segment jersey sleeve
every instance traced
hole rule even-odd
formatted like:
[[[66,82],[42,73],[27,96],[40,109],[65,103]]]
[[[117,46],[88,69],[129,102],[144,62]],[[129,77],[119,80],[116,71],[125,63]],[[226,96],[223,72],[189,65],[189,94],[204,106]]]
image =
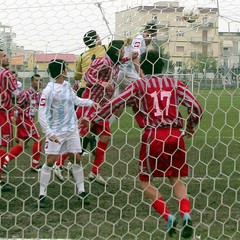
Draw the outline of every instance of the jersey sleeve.
[[[87,106],[91,106],[93,105],[93,101],[89,99],[85,99],[78,97],[74,91],[72,91],[73,101],[74,101],[74,105],[79,106],[83,106],[81,107]]]
[[[101,84],[103,81],[99,79],[98,74],[99,76],[99,73],[108,67],[108,66],[104,58],[96,58],[91,64],[89,68],[86,72],[85,75],[85,79],[87,82],[87,83],[92,85]]]
[[[197,99],[196,99],[192,93],[184,83],[180,81],[178,81],[178,87],[177,92],[178,90],[179,101],[183,106],[187,107],[188,111],[187,126],[189,128],[194,128],[198,123],[202,116],[202,108],[200,104]]]
[[[133,83],[131,84],[125,88],[119,96],[111,100],[106,104],[104,105],[94,114],[93,119],[94,122],[99,122],[104,120],[102,119],[107,119],[111,117],[111,113],[112,114],[118,110],[121,106],[131,105],[135,96],[136,90],[137,88],[135,83]]]
[[[5,76],[4,76],[7,80],[8,91],[9,89],[13,95],[16,96],[19,94],[19,91],[17,87],[17,80],[15,76],[9,71],[8,70],[5,74]]]
[[[24,106],[26,102],[30,102],[30,95],[26,92],[28,91],[23,90],[21,91],[20,92],[18,96],[18,100],[17,102],[20,107],[24,107]]]
[[[50,137],[55,134],[52,131],[48,121],[50,116],[51,116],[50,113],[52,101],[52,98],[50,92],[45,89],[44,89],[42,94],[41,97],[39,105],[38,120],[41,126],[43,132],[45,133],[47,137]]]
[[[82,56],[81,54],[76,64],[76,68],[74,74],[75,81],[76,80],[81,80],[82,78],[83,73],[82,72]]]

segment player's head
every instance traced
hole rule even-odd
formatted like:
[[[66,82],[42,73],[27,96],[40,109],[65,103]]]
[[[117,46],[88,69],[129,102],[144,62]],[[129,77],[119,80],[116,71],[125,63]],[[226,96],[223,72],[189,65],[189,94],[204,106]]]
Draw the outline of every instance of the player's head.
[[[158,74],[162,73],[163,67],[164,67],[164,63],[162,58],[160,52],[159,52],[155,50],[149,50],[140,55],[140,66],[143,71],[143,72],[145,75],[149,74],[153,75],[154,74]]]
[[[5,52],[3,51],[5,50],[0,49],[0,66],[6,69],[10,68],[9,67],[9,60]]]
[[[157,28],[155,23],[147,23],[145,26],[144,30],[143,31],[143,36],[145,40],[146,45],[149,45],[150,44],[153,37],[156,37],[157,33]]]
[[[31,76],[31,85],[33,89],[38,90],[41,88],[42,84],[42,79],[40,75],[39,74],[35,74]]]
[[[106,53],[111,59],[114,63],[115,64],[117,63],[123,58],[124,54],[124,41],[122,40],[113,40],[109,45],[108,49]]]
[[[64,76],[66,76],[67,72],[66,63],[63,59],[55,59],[51,60],[48,64],[48,72],[53,79],[56,79],[63,75]]]
[[[84,34],[83,40],[86,46],[89,46],[87,47],[92,48],[96,46],[96,45],[100,45],[102,44],[99,36],[95,30],[92,30],[88,31],[88,32]]]

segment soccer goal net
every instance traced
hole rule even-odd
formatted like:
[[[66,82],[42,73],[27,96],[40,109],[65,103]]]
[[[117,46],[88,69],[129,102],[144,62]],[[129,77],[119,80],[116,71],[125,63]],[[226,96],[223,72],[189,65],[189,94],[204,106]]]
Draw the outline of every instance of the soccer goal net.
[[[62,160],[53,172],[50,167],[51,177],[48,185],[44,208],[39,207],[40,183],[44,184],[43,176],[38,168],[46,162],[45,145],[46,138],[38,122],[36,100],[49,82],[48,63],[53,59],[62,59],[66,61],[68,71],[67,75],[72,87],[76,83],[75,74],[77,63],[88,48],[83,42],[84,33],[95,29],[106,49],[112,40],[123,40],[130,43],[137,36],[142,33],[145,25],[152,22],[157,28],[157,34],[146,48],[159,51],[164,62],[163,76],[182,80],[194,94],[203,108],[203,115],[196,132],[192,138],[185,138],[189,176],[182,179],[186,186],[191,205],[192,234],[188,239],[199,240],[240,240],[240,159],[239,154],[240,138],[239,109],[240,93],[239,88],[240,74],[240,2],[227,0],[182,0],[176,1],[138,0],[105,0],[99,1],[89,0],[46,0],[4,1],[0,0],[0,47],[9,57],[9,69],[17,78],[20,90],[28,90],[32,106],[36,111],[34,121],[41,137],[26,119],[18,115],[27,105],[22,105],[17,110],[2,105],[8,86],[4,90],[0,82],[1,97],[0,120],[1,143],[4,138],[5,120],[13,127],[13,139],[9,140],[6,148],[0,147],[1,161],[8,160],[1,170],[0,203],[0,239],[122,239],[126,240],[135,239],[169,239],[169,226],[162,216],[152,208],[152,202],[144,194],[139,182],[139,170],[138,163],[142,129],[137,126],[132,109],[127,107],[111,126],[111,139],[107,147],[101,169],[101,180],[89,175],[95,156],[94,141],[81,156],[85,186],[90,204],[82,204],[76,185],[76,174],[67,158],[64,165]],[[172,215],[178,219],[178,224],[174,228],[176,232],[171,239],[181,239],[184,226],[178,201],[168,178],[155,178],[153,182],[161,193]],[[2,111],[11,115],[6,119],[1,121]],[[34,78],[38,78],[38,86],[32,86]],[[39,95],[29,90],[33,88],[38,91],[40,85]],[[185,119],[185,109],[180,109]],[[25,129],[33,138],[25,135]],[[20,125],[23,130],[17,135]],[[94,138],[99,142],[99,135]],[[4,68],[2,58],[0,62]]]

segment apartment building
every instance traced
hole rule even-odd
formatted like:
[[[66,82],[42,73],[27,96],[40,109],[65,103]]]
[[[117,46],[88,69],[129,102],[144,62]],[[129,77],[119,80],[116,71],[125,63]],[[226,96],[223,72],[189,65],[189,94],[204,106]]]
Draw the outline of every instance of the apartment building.
[[[116,21],[115,24],[115,32],[116,38],[127,39],[125,38],[133,37],[141,31],[141,27],[148,22],[153,21],[157,24],[158,30],[157,41],[159,46],[163,47],[165,51],[169,53],[174,64],[179,67],[187,67],[192,64],[201,56],[205,56],[213,57],[220,63],[221,61],[219,56],[221,56],[220,49],[220,40],[218,32],[218,8],[199,8],[200,12],[200,18],[194,23],[188,23],[182,19],[182,15],[183,7],[180,7],[178,2],[166,2],[162,1],[157,3],[152,6],[139,6],[134,8],[130,8],[116,13],[115,16]]]

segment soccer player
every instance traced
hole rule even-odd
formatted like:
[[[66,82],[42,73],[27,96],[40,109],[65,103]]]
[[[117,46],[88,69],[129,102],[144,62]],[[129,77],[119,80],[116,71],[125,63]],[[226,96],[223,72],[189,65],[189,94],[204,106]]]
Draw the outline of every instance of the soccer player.
[[[84,174],[80,159],[81,146],[77,119],[74,106],[86,106],[95,108],[96,104],[90,99],[83,99],[76,96],[69,82],[65,80],[67,77],[67,70],[65,61],[61,59],[53,59],[48,66],[48,70],[51,80],[43,91],[40,101],[38,119],[43,131],[46,135],[45,150],[47,157],[46,162],[41,169],[40,174],[40,183],[39,206],[44,207],[46,206],[45,202],[46,190],[51,177],[52,166],[60,155],[64,153],[68,153],[70,161],[72,162],[72,173],[75,180],[80,200],[82,201],[82,204],[88,204],[90,203],[87,197],[84,184]]]
[[[87,82],[86,88],[82,95],[83,98],[89,98],[91,99],[100,105],[102,105],[109,101],[112,98],[115,91],[116,80],[119,72],[119,64],[124,54],[124,41],[120,40],[113,40],[110,44],[105,57],[95,59],[91,64],[90,67],[85,74],[85,79]],[[93,166],[91,171],[88,176],[91,181],[95,181],[100,184],[106,186],[109,184],[105,181],[100,174],[100,170],[108,144],[109,143],[111,134],[109,121],[105,121],[91,126],[91,131],[97,135],[99,135],[99,140],[97,144]],[[94,108],[88,107],[83,108],[79,108],[77,111],[78,118],[85,117],[90,117],[92,113],[96,111]],[[81,134],[86,134],[83,128]]]
[[[147,23],[144,28],[143,32],[134,38],[132,41],[128,41],[129,44],[126,44],[124,57],[126,57],[130,59],[130,60],[123,63],[120,67],[120,72],[118,78],[118,82],[120,86],[124,88],[133,81],[134,81],[140,77],[144,77],[144,75],[142,71],[139,66],[139,58],[141,54],[145,52],[152,41],[153,38],[156,37],[157,33],[157,28],[155,24],[153,23]],[[135,57],[133,60],[131,57],[133,54],[137,54],[138,57]]]
[[[90,65],[93,60],[100,57],[104,57],[106,53],[106,46],[102,44],[101,40],[99,36],[95,30],[90,30],[84,34],[83,41],[88,49],[80,55],[76,65],[75,73],[74,74],[75,82],[73,86],[73,90],[76,92],[78,97],[81,97],[84,90],[85,90],[87,82],[85,81],[84,76]],[[90,146],[90,150],[93,155],[95,154],[96,142],[95,136],[90,134],[88,134],[83,138],[82,147],[82,154],[84,155],[85,152],[89,143]],[[60,157],[57,160],[53,170],[55,175],[62,181],[64,181],[64,178],[62,172],[62,167],[64,164],[65,160],[68,156],[69,155],[65,154]]]
[[[4,160],[4,166],[7,166],[8,162],[12,160],[21,154],[26,145],[31,138],[34,142],[32,149],[32,154],[31,169],[37,171],[40,169],[39,162],[42,146],[41,140],[41,136],[35,124],[34,120],[40,100],[41,94],[39,91],[41,87],[42,83],[42,77],[38,74],[36,74],[31,77],[31,87],[25,90],[20,91],[17,102],[18,109],[16,115],[17,134],[18,144],[11,149],[7,155]]]
[[[9,61],[7,56],[5,52],[1,49],[0,50],[0,184],[1,190],[9,190],[9,186],[4,182],[2,181],[2,177],[3,159],[5,156],[7,150],[10,146],[11,141],[13,136],[12,135],[13,129],[11,121],[11,117],[10,113],[13,109],[14,103],[13,98],[17,96],[19,92],[17,88],[17,80],[13,74],[8,70],[9,68]]]
[[[89,49],[81,54],[78,59],[74,75],[75,80],[80,81],[80,82],[77,93],[77,94],[80,98],[82,94],[86,87],[87,82],[84,78],[84,75],[88,69],[90,65],[93,60],[100,57],[104,57],[106,53],[106,46],[102,44],[101,40],[99,36],[95,30],[90,30],[84,34],[83,40],[85,44]]]
[[[185,238],[191,237],[193,233],[190,203],[186,188],[181,178],[188,175],[188,166],[186,162],[186,154],[184,140],[180,130],[183,126],[183,120],[179,111],[179,104],[186,107],[189,115],[187,119],[186,132],[186,137],[191,137],[195,132],[195,128],[199,121],[202,115],[202,108],[197,100],[182,81],[164,77],[161,76],[162,70],[164,64],[157,51],[151,50],[142,54],[140,62],[145,78],[136,80],[131,84],[117,97],[113,99],[99,109],[91,120],[96,123],[100,122],[104,119],[107,118],[120,107],[126,104],[135,104],[139,109],[139,113],[142,117],[141,122],[139,117],[136,119],[140,127],[144,129],[139,157],[139,167],[140,171],[139,178],[141,186],[146,196],[152,200],[152,207],[166,220],[169,235],[172,236],[176,231],[177,220],[175,216],[171,214],[161,194],[155,186],[152,180],[156,177],[168,177],[176,197],[179,201],[179,205],[180,213],[183,219],[183,227],[181,235]],[[87,123],[83,119],[82,124]]]

